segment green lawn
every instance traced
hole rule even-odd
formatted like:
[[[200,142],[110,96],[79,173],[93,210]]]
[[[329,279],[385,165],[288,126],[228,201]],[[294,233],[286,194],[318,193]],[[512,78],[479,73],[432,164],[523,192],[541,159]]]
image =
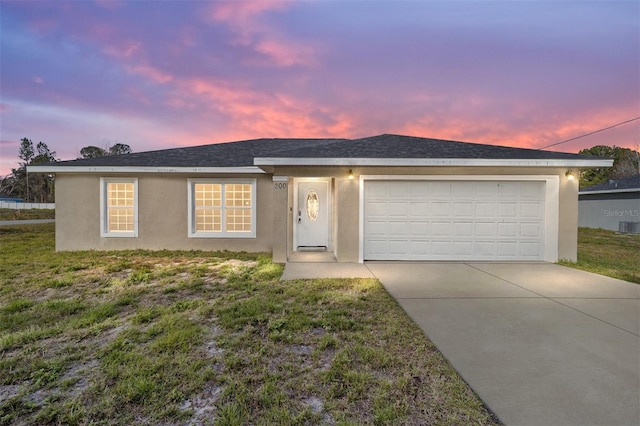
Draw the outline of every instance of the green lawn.
[[[560,264],[640,284],[640,235],[634,234],[623,234],[607,230],[587,228],[578,228],[578,261],[574,263],[562,261]]]
[[[28,209],[24,210],[6,209],[0,209],[0,220],[21,220],[44,219],[55,219],[55,209]]]
[[[478,398],[376,280],[364,279],[279,281],[283,266],[271,263],[269,255],[251,254],[188,252],[54,252],[54,225],[0,227],[0,424],[250,424],[499,424]]]

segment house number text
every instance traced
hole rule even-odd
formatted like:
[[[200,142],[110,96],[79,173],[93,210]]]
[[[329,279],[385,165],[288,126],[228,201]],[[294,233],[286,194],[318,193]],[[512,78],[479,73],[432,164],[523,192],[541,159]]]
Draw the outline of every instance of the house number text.
[[[274,188],[280,190],[286,190],[287,188],[287,182],[275,182],[274,184]]]

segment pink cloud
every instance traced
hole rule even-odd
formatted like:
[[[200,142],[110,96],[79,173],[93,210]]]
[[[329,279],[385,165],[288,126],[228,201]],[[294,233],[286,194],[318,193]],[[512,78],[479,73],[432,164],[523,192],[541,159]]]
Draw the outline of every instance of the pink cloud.
[[[141,47],[142,43],[137,41],[125,41],[118,45],[108,45],[103,48],[104,53],[121,59],[125,58],[129,58],[133,56],[138,52]]]
[[[226,24],[235,34],[234,45],[248,47],[257,53],[267,58],[270,63],[279,67],[287,67],[297,65],[311,66],[316,64],[315,56],[317,48],[310,43],[305,43],[289,40],[285,36],[281,35],[277,29],[267,24],[263,18],[266,13],[274,11],[282,11],[294,4],[289,1],[238,1],[216,3],[210,8],[208,16],[211,21]],[[250,64],[257,61],[246,61]],[[261,61],[256,62],[262,65]]]
[[[272,10],[284,10],[291,3],[288,1],[228,1],[226,2],[218,2],[213,4],[209,11],[209,16],[212,20],[220,22],[228,22],[237,26],[241,26],[249,23],[248,21],[256,16]]]
[[[263,40],[256,43],[254,47],[256,51],[265,55],[273,61],[277,66],[286,67],[296,65],[311,65],[315,64],[315,52],[313,48],[309,46],[292,42],[284,42],[281,40],[270,39],[272,40]]]
[[[127,68],[130,72],[138,74],[144,77],[157,83],[164,84],[170,82],[175,78],[173,76],[158,69],[154,67],[147,65],[139,64],[141,65],[134,65]]]

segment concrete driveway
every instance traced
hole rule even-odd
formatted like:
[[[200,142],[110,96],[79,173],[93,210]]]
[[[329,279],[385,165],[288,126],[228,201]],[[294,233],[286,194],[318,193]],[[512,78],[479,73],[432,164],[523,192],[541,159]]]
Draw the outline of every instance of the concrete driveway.
[[[369,262],[365,265],[381,282],[469,384],[506,425],[640,425],[640,285],[546,263],[537,264]]]

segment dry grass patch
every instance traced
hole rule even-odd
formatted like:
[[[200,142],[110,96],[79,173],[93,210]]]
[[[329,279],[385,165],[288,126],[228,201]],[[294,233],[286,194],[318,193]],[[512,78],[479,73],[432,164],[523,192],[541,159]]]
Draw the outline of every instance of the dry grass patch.
[[[0,220],[22,220],[45,219],[55,219],[55,210],[53,209],[10,209],[2,208],[0,211]]]
[[[268,255],[237,253],[170,252],[92,252],[54,253],[52,224],[0,228],[0,424],[335,424],[495,424],[499,423],[376,280],[305,280],[281,282],[282,266],[271,263]]]

